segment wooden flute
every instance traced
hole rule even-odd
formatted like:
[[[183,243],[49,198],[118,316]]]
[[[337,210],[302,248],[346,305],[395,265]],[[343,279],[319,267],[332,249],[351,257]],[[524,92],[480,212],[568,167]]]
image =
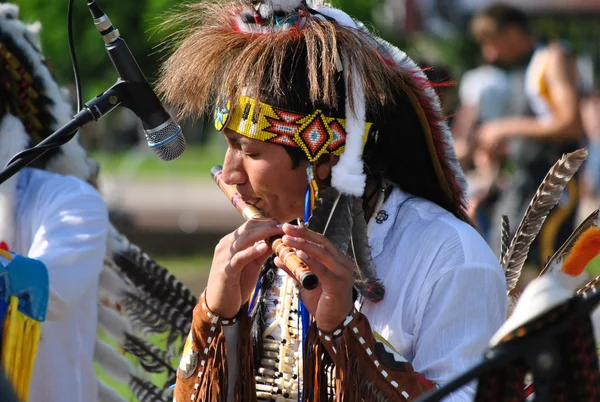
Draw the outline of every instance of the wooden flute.
[[[271,244],[272,251],[281,259],[289,270],[302,285],[306,290],[312,290],[318,286],[318,279],[316,275],[310,271],[307,265],[301,258],[297,256],[296,251],[292,248],[284,245],[280,237],[275,237],[268,240]],[[263,216],[257,208],[244,202],[240,195],[233,186],[228,185],[222,178],[222,166],[216,166],[211,169],[211,176],[216,183],[246,220],[254,218],[262,218]]]

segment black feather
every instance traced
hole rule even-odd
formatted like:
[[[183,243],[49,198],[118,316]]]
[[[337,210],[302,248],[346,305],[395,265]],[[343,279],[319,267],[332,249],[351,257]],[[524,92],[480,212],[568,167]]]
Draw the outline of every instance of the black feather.
[[[368,242],[368,228],[367,223],[364,218],[364,211],[362,205],[362,199],[355,196],[352,205],[352,222],[351,247],[356,264],[356,268],[354,274],[354,286],[363,297],[373,302],[380,302],[384,297],[385,293],[385,289],[383,285],[377,277],[376,271],[372,260],[371,249]]]
[[[130,292],[125,292],[122,297],[122,305],[131,320],[132,325],[136,328],[142,331],[147,335],[168,332],[168,337],[167,341],[170,346],[178,337],[186,337],[191,329],[191,323],[192,317],[185,316],[177,309],[167,304],[162,303],[154,299],[148,295],[140,295]]]
[[[117,251],[113,254],[113,259],[118,268],[120,273],[124,276],[135,286],[145,293],[150,295],[162,303],[167,304],[179,310],[183,316],[192,317],[194,307],[197,303],[197,299],[187,287],[177,279],[165,268],[158,264],[138,247],[130,243],[124,249]]]
[[[139,402],[170,402],[170,399],[164,395],[164,391],[163,391],[150,382],[146,381],[134,376],[132,376],[129,383],[131,389],[134,395]]]
[[[131,334],[125,333],[125,341],[122,347],[125,351],[135,356],[139,359],[141,366],[148,372],[158,373],[166,371],[170,373],[176,372],[176,370],[171,364],[172,357],[167,352],[163,351],[154,345]]]

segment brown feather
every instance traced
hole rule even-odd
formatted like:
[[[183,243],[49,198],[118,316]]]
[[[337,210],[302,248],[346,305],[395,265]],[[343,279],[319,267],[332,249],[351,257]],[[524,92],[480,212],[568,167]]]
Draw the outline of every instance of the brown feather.
[[[565,186],[577,171],[587,156],[587,150],[583,148],[563,156],[550,170],[538,188],[519,225],[501,264],[505,272],[508,290],[514,289],[521,274],[521,270],[526,259],[530,246],[540,230],[551,209],[557,204]]]
[[[540,273],[540,275],[546,274],[551,268],[553,263],[569,254],[572,248],[576,241],[585,231],[591,227],[599,224],[600,214],[600,210],[597,209],[588,216],[573,232],[569,237],[563,244],[548,260],[544,267]]]

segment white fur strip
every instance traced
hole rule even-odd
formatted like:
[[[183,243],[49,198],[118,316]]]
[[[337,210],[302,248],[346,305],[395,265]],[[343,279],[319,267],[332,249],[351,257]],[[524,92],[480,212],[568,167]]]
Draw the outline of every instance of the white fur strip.
[[[24,127],[19,119],[11,115],[5,115],[0,123],[0,169],[3,169],[11,158],[19,152],[25,149],[29,142],[29,137]],[[10,248],[14,241],[16,221],[17,174],[0,185],[0,241],[6,242]]]
[[[347,135],[345,145],[345,149],[338,162],[332,169],[332,186],[341,192],[350,195],[359,196],[363,196],[366,180],[366,176],[363,170],[363,163],[362,159],[363,145],[362,140],[365,130],[366,124],[365,120],[366,116],[366,108],[363,84],[356,70],[353,66],[348,66],[347,56],[343,54],[343,57],[346,85],[348,89],[348,76],[352,73],[352,96],[354,100],[354,108],[351,107],[348,94],[346,97],[345,114],[346,112],[346,131]]]
[[[137,372],[129,360],[125,357],[119,354],[114,347],[99,339],[96,339],[94,354],[94,359],[106,373],[116,380],[127,383],[131,375],[136,375]]]

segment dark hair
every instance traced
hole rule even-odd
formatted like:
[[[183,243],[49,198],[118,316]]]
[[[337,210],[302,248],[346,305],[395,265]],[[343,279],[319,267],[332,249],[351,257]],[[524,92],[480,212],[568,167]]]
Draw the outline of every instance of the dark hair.
[[[488,18],[494,22],[496,30],[501,30],[511,26],[519,28],[529,33],[529,19],[525,13],[517,8],[506,4],[498,3],[490,6],[484,9],[480,12],[476,14],[476,18],[481,17]]]
[[[423,128],[415,110],[400,83],[392,88],[393,98],[383,102],[379,110],[367,110],[367,120],[375,123],[368,137],[363,156],[366,173],[371,179],[379,181],[384,177],[399,186],[403,191],[429,200],[456,214],[456,209],[441,189],[429,151]],[[300,43],[299,49],[294,49],[285,60],[282,72],[285,77],[286,94],[276,99],[270,98],[266,90],[262,95],[265,102],[289,110],[304,113],[311,113],[316,109],[322,110],[325,115],[344,118],[346,92],[343,75],[339,72],[335,83],[338,99],[337,107],[331,108],[317,104],[312,104],[306,78],[306,47]],[[293,167],[297,167],[301,161],[308,158],[299,148],[285,147],[292,160]]]

